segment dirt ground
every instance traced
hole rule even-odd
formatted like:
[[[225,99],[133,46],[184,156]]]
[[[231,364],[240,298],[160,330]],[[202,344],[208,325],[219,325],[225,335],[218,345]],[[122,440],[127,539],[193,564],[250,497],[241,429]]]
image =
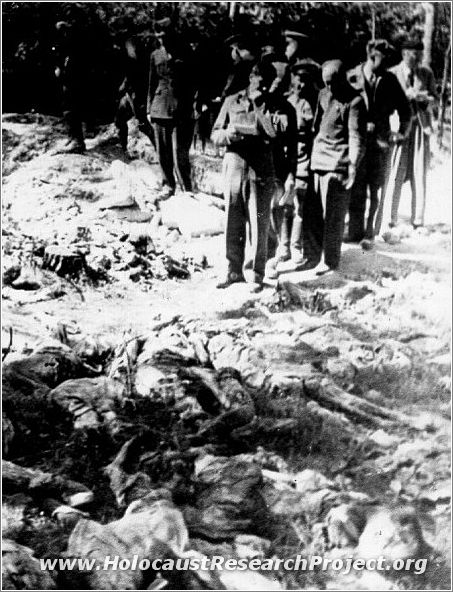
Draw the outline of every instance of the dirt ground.
[[[450,478],[451,207],[451,162],[448,153],[436,154],[429,174],[426,227],[414,232],[409,225],[410,195],[406,186],[401,205],[401,225],[390,240],[377,239],[374,250],[365,251],[356,245],[344,245],[340,270],[324,280],[311,273],[283,269],[278,281],[268,283],[261,294],[250,294],[246,285],[233,286],[224,292],[215,289],[216,278],[223,272],[223,235],[192,237],[156,225],[160,207],[156,199],[159,181],[152,153],[135,133],[131,141],[131,160],[124,160],[109,129],[88,141],[88,152],[83,156],[54,154],[65,137],[59,123],[50,117],[9,115],[3,120],[3,272],[8,272],[15,265],[30,269],[40,286],[36,289],[18,289],[4,281],[2,345],[8,344],[10,327],[14,332],[7,362],[32,349],[63,324],[72,334],[116,339],[120,336],[148,335],[159,322],[174,318],[182,322],[247,335],[262,354],[267,369],[285,369],[289,363],[312,363],[307,346],[321,353],[316,368],[342,390],[409,417],[408,424],[390,424],[383,429],[357,426],[360,441],[336,448],[334,434],[308,453],[294,441],[286,449],[268,450],[280,454],[291,473],[313,468],[331,479],[344,480],[344,488],[365,494],[382,503],[414,507],[434,559],[428,582],[418,583],[419,589],[447,589],[450,548],[450,494],[446,493]],[[120,268],[120,256],[109,253],[110,242],[137,230],[149,233],[158,251],[170,252],[176,261],[187,261],[189,277],[157,277]],[[109,255],[116,273],[97,281],[86,278],[61,279],[51,273],[41,276],[39,247],[51,244],[83,245],[95,256]],[[348,582],[336,574],[318,586],[330,589],[405,589],[418,582],[354,579]],[[130,207],[100,209],[99,205],[110,198],[119,199],[127,192],[133,192],[137,203]],[[122,162],[136,185],[124,187],[111,163]],[[203,191],[216,178],[217,170],[199,182]],[[310,338],[301,339],[301,327],[317,327]],[[372,352],[373,364],[356,354],[360,350]],[[193,155],[197,170],[203,167],[203,156]],[[288,588],[301,585],[287,580]],[[81,240],[86,228],[92,233]],[[207,265],[195,264],[207,258]]]

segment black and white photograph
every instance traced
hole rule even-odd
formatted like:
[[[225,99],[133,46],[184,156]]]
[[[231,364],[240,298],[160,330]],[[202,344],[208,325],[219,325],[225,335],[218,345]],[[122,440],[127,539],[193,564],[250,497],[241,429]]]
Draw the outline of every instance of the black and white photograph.
[[[232,590],[243,591],[316,590],[364,591],[451,590],[451,313],[452,307],[451,2],[270,1],[266,2],[1,1],[2,100],[2,590]]]

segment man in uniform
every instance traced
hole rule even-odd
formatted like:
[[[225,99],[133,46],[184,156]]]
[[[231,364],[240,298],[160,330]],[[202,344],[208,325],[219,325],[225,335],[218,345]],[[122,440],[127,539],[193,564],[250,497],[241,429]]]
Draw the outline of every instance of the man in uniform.
[[[223,166],[224,192],[226,203],[226,256],[228,267],[226,277],[216,286],[221,290],[235,283],[248,281],[253,292],[261,291],[266,266],[271,204],[275,192],[276,176],[286,176],[285,183],[288,187],[294,184],[296,141],[295,114],[291,120],[291,105],[285,105],[279,110],[275,99],[268,92],[276,75],[275,69],[269,64],[258,64],[251,70],[249,88],[226,98],[213,128],[212,137],[214,144],[226,147]],[[294,137],[294,157],[287,160],[285,149],[281,144],[288,137]],[[245,262],[247,224],[249,229],[250,261]]]
[[[431,108],[437,96],[433,72],[428,68],[420,65],[423,48],[423,43],[408,39],[402,46],[402,61],[390,70],[396,77],[410,104],[412,117],[407,139],[402,144],[395,147],[392,157],[390,178],[387,191],[392,200],[390,226],[396,226],[398,222],[398,211],[402,187],[406,179],[410,181],[412,194],[411,223],[415,229],[424,225],[424,220],[426,196],[426,178],[430,160],[430,136],[432,132],[432,117]]]
[[[148,115],[154,128],[156,147],[163,178],[164,191],[167,196],[174,194],[177,180],[183,191],[192,191],[189,151],[192,142],[194,127],[194,99],[197,88],[197,70],[192,49],[182,38],[166,30],[159,33],[162,46],[151,53],[148,96]]]
[[[128,122],[133,116],[137,119],[140,131],[147,136],[155,148],[154,131],[148,119],[146,110],[147,106],[148,78],[150,55],[152,46],[156,47],[156,41],[149,27],[145,26],[139,34],[126,36],[124,41],[125,59],[124,67],[125,71],[125,77],[119,89],[120,99],[115,118],[115,124],[117,128],[121,146],[127,153],[128,135]]]
[[[391,48],[386,40],[377,39],[369,42],[367,46],[367,60],[348,73],[348,79],[351,85],[362,94],[367,110],[367,132],[366,153],[358,170],[356,180],[352,189],[349,210],[349,224],[347,242],[361,242],[364,238],[370,247],[375,235],[375,227],[379,228],[382,215],[383,200],[390,171],[390,142],[392,138],[390,126],[390,116],[396,111],[399,117],[399,129],[398,136],[401,140],[408,127],[410,114],[408,102],[394,74],[385,70],[385,61]],[[370,202],[367,221],[365,227],[365,214],[368,190]]]
[[[223,101],[226,97],[248,88],[249,83],[249,79],[251,71],[256,62],[256,51],[255,44],[251,40],[240,34],[236,34],[229,37],[225,40],[225,45],[231,49],[232,68],[220,98]]]
[[[320,90],[314,124],[314,139],[310,165],[313,172],[313,181],[303,207],[303,236],[305,263],[303,267],[309,269],[319,266],[316,273],[321,274],[338,268],[340,260],[345,216],[348,204],[350,190],[355,181],[357,169],[364,154],[366,137],[366,113],[364,101],[357,92],[347,83],[344,65],[340,60],[330,60],[322,65],[322,78],[326,88]],[[324,261],[320,262],[323,254]]]
[[[55,26],[58,35],[57,62],[55,74],[61,86],[63,111],[69,137],[66,146],[60,151],[67,153],[83,153],[85,149],[83,122],[87,106],[87,83],[90,60],[86,41],[81,30],[76,25],[63,21],[58,21]]]
[[[291,68],[292,73],[291,88],[288,102],[294,109],[296,117],[297,133],[297,162],[295,176],[295,190],[293,199],[283,205],[275,204],[272,210],[272,222],[279,239],[279,246],[275,257],[268,262],[267,271],[267,276],[271,279],[278,277],[277,267],[279,263],[287,261],[292,258],[297,267],[303,262],[302,243],[302,214],[303,202],[306,196],[310,172],[310,161],[313,139],[312,129],[317,99],[318,91],[314,83],[317,71],[310,60],[303,59],[297,61]]]

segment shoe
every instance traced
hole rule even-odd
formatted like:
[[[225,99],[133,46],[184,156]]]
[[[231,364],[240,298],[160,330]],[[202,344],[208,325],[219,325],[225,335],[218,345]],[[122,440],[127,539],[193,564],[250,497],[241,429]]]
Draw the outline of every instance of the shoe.
[[[248,285],[251,293],[258,293],[262,291],[263,287],[263,286],[262,282],[250,282]]]
[[[276,258],[272,258],[267,262],[265,276],[269,279],[273,280],[278,278],[279,274],[277,268],[278,262]]]
[[[229,272],[224,280],[217,283],[216,288],[219,289],[225,289],[236,283],[241,283],[245,282],[245,278],[242,274],[238,274],[234,272]]]
[[[310,270],[316,268],[319,263],[319,261],[311,260],[307,259],[303,259],[296,267],[294,271],[303,271]]]
[[[305,261],[305,259],[302,252],[297,250],[293,252],[291,259],[295,266],[296,265],[297,266],[301,264]]]
[[[360,247],[361,245],[362,249],[368,251],[373,249],[374,245],[374,239],[369,239],[365,238],[360,242]]]
[[[70,140],[65,146],[58,151],[59,153],[66,154],[82,154],[85,152],[86,148],[85,144],[83,141],[75,140]]]
[[[277,255],[276,260],[277,258],[277,262],[285,262],[290,260],[291,258],[291,254],[289,250],[286,250],[281,253]]]
[[[356,236],[350,236],[348,235],[343,238],[343,243],[349,244],[352,243],[360,243],[362,239],[363,241],[363,235],[362,237]]]
[[[168,186],[164,186],[160,192],[159,193],[159,198],[163,200],[169,199],[171,197],[175,194],[175,188],[173,187]]]
[[[322,262],[318,264],[315,271],[318,276],[324,275],[335,269],[331,267],[326,264],[327,263]]]

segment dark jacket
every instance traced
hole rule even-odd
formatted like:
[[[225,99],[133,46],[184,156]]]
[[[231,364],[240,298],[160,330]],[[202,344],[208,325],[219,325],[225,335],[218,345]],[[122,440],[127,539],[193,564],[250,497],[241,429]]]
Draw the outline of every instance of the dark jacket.
[[[186,54],[174,55],[162,47],[152,52],[150,60],[150,65],[148,99],[148,113],[152,119],[167,119],[192,118],[194,99],[197,87],[197,78],[196,67],[191,50],[187,50]]]
[[[417,92],[425,92],[428,98],[432,100],[437,98],[435,83],[433,72],[429,68],[422,66],[418,66],[414,71],[414,82],[413,89]],[[413,120],[417,120],[426,134],[432,133],[433,114],[432,113],[432,104],[428,102],[422,103],[410,99],[409,102],[412,112]],[[404,63],[401,62],[389,70],[396,78],[405,94],[409,86],[405,70]]]
[[[315,171],[328,172],[347,173],[349,163],[358,166],[364,154],[366,142],[366,108],[362,97],[353,90],[345,89],[343,98],[335,98],[328,89],[320,90],[313,129],[315,135],[311,161],[311,169]]]
[[[387,142],[389,140],[390,126],[390,117],[394,111],[397,111],[400,122],[400,133],[404,134],[410,122],[411,116],[410,107],[405,95],[395,75],[390,72],[384,71],[377,76],[374,88],[371,88],[364,74],[364,64],[360,64],[348,73],[348,79],[350,83],[355,89],[359,91],[365,102],[367,110],[367,121],[372,123],[376,126],[373,135],[377,138]]]

